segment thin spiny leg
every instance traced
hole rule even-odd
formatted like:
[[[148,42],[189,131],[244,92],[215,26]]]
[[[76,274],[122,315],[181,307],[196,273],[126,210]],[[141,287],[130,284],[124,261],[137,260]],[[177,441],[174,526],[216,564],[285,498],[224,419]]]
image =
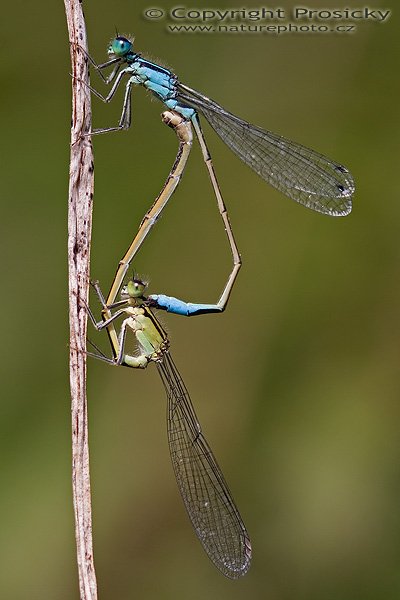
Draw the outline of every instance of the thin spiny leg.
[[[105,62],[101,64],[97,64],[90,54],[79,43],[73,42],[69,42],[73,45],[81,50],[85,56],[89,61],[99,75],[106,84],[110,84],[114,79],[117,74],[119,69],[122,65],[120,57],[116,57]],[[112,65],[116,65],[110,74],[107,78],[102,72],[102,69],[107,68]]]
[[[125,300],[113,303],[107,304],[98,281],[97,280],[90,282],[96,293],[99,299],[103,309],[102,314],[103,323],[107,323],[106,327],[113,354],[113,360],[116,361],[118,357],[120,345],[118,337],[114,327],[111,309],[118,306],[127,305]],[[89,315],[95,327],[98,329],[98,325],[91,310],[87,307],[90,310]]]
[[[96,129],[82,135],[82,137],[88,137],[94,135],[115,131],[119,131],[129,129],[131,122],[131,88],[135,81],[134,77],[131,77],[126,85],[123,106],[121,115],[118,126]],[[130,72],[129,67],[119,72],[117,77],[108,95],[104,96],[99,92],[79,78],[75,78],[78,80],[87,87],[88,87],[93,94],[104,102],[109,103],[113,98],[119,86],[124,75]]]
[[[122,65],[119,58],[108,61],[100,65],[97,65],[90,55],[86,53],[87,56],[90,62],[102,79],[104,83],[108,85],[113,82],[119,71]],[[115,64],[114,68],[108,76],[104,76],[102,69],[107,68],[113,64]]]
[[[106,103],[110,102],[114,96],[120,84],[122,79],[125,74],[130,72],[130,68],[126,66],[126,68],[119,72],[117,77],[110,91],[107,96],[104,96],[94,88],[81,79],[72,74],[72,76],[89,88],[92,93],[101,100]]]
[[[94,282],[90,282],[92,286],[95,290],[98,297],[103,308],[103,312],[107,310],[110,316],[107,320],[97,321],[92,310],[85,300],[82,301],[93,325],[99,332],[109,325],[116,319],[126,312],[127,300],[122,300],[113,304],[109,306],[106,303],[98,281]],[[123,308],[120,308],[114,313],[112,315],[110,311],[119,306],[123,306]]]
[[[114,127],[103,128],[92,130],[89,135],[94,135],[106,133],[116,131],[126,130],[130,128],[131,122],[131,89],[134,82],[131,78],[126,86],[121,116],[118,125]],[[108,97],[103,101],[109,102]],[[124,73],[121,71],[122,75]]]
[[[107,364],[115,365],[115,359],[107,357],[104,353],[93,341],[88,338],[87,339],[88,343],[97,351],[97,353],[88,351],[87,350],[86,355],[103,361],[109,363]]]

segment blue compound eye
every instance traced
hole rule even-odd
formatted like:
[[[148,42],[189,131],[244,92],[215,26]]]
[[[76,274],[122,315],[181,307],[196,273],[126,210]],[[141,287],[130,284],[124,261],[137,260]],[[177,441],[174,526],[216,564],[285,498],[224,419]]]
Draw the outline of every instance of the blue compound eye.
[[[126,55],[132,48],[132,42],[126,38],[119,36],[112,40],[111,44],[109,48],[109,52],[116,55],[121,57]]]

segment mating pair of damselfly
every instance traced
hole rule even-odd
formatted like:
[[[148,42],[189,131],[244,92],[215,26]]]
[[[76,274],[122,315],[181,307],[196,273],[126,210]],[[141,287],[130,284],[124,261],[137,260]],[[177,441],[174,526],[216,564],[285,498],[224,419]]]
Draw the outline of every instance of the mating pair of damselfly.
[[[236,578],[246,573],[250,565],[251,547],[249,536],[220,469],[203,435],[187,390],[170,354],[167,336],[152,310],[157,309],[188,316],[224,311],[241,264],[239,253],[199,120],[200,112],[224,142],[261,177],[286,195],[309,208],[333,216],[343,216],[350,213],[354,184],[351,174],[345,167],[306,147],[254,126],[230,113],[209,98],[181,83],[173,73],[135,52],[131,39],[117,35],[108,47],[109,61],[99,65],[88,55],[90,61],[106,84],[113,84],[108,96],[104,96],[92,88],[93,93],[105,102],[111,101],[123,79],[127,79],[121,117],[117,126],[94,130],[90,134],[129,129],[131,122],[131,93],[133,85],[143,85],[169,108],[163,115],[164,122],[173,128],[179,140],[179,149],[171,171],[160,193],[140,224],[137,234],[120,262],[108,295],[105,299],[97,282],[94,286],[102,305],[102,320],[98,323],[88,311],[98,330],[107,329],[114,358],[101,357],[112,364],[144,369],[150,362],[155,362],[167,393],[167,421],[169,448],[179,490],[196,533],[211,560],[227,577]],[[122,287],[120,301],[116,299],[131,263],[177,186],[183,173],[192,146],[192,125],[198,139],[230,246],[233,266],[220,298],[216,304],[192,304],[164,295],[145,295],[147,284],[135,277]],[[125,353],[125,342],[128,331],[132,332],[138,344],[138,355]],[[116,319],[124,317],[118,335],[114,326]],[[104,76],[103,69],[113,67],[108,77]]]

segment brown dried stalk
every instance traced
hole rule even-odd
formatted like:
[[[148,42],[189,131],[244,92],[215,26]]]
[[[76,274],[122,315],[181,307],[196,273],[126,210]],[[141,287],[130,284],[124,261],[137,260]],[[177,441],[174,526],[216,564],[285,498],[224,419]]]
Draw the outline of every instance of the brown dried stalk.
[[[80,136],[91,129],[91,109],[90,92],[83,82],[89,83],[87,60],[82,48],[87,51],[86,29],[80,0],[64,0],[70,42],[72,69],[72,116],[68,217],[69,312],[70,328],[70,376],[72,423],[72,474],[75,527],[80,594],[81,600],[97,600],[97,587],[93,556],[88,434],[86,387],[86,336],[87,314],[83,300],[87,301],[88,296],[90,245],[92,222],[92,203],[94,184],[94,170],[92,145],[89,139]]]

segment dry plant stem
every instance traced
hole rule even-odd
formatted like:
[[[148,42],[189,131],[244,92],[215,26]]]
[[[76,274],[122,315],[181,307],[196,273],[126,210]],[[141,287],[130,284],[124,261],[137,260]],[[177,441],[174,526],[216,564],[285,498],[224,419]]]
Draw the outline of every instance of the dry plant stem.
[[[88,435],[86,388],[86,337],[87,315],[82,299],[87,301],[88,295],[90,244],[92,222],[93,174],[93,155],[91,143],[87,137],[83,138],[80,134],[91,130],[91,107],[89,90],[82,82],[89,82],[87,61],[80,47],[87,49],[86,31],[81,3],[77,0],[64,0],[69,36],[73,78],[71,143],[68,222],[69,309],[70,329],[70,372],[72,427],[72,475],[75,528],[80,594],[81,600],[97,600],[97,588],[93,557]]]

